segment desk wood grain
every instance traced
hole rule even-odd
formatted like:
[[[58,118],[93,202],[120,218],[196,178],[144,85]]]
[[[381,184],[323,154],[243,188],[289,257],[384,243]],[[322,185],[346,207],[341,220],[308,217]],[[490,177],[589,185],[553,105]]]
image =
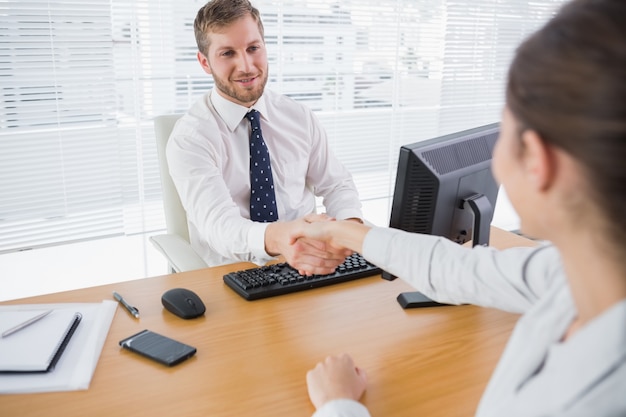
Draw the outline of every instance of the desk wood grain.
[[[516,320],[517,315],[471,306],[460,306],[402,310],[396,302],[398,293],[413,290],[400,279],[390,282],[374,277],[304,292],[251,302],[245,301],[224,285],[222,277],[225,273],[252,265],[236,264],[6,302],[1,304],[73,302],[96,302],[111,298],[112,290],[118,291],[141,310],[141,318],[137,321],[119,306],[115,316],[89,389],[84,391],[0,396],[0,416],[97,416],[101,415],[148,416],[310,416],[314,410],[307,397],[305,374],[315,363],[331,353],[349,352],[368,373],[370,382],[363,400],[374,416],[472,416]],[[147,328],[197,347],[197,356],[173,368],[168,368],[121,349],[118,344],[120,339]],[[184,321],[164,310],[159,299],[163,292],[176,286],[194,290],[207,303],[206,315],[198,319]],[[534,242],[493,228],[492,243],[495,247],[528,246]]]

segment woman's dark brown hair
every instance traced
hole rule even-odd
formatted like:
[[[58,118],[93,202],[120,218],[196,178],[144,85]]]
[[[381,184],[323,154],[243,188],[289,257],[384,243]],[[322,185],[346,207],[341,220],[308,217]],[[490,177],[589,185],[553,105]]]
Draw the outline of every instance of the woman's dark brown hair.
[[[606,222],[611,227],[598,233],[610,233],[623,249],[626,232],[626,0],[575,0],[564,5],[554,18],[519,47],[510,69],[506,95],[507,106],[518,121],[522,129],[534,129],[546,142],[563,150],[573,156],[583,168],[589,185],[591,196],[607,217]]]
[[[197,14],[194,23],[194,33],[199,51],[206,56],[210,42],[209,33],[225,27],[229,25],[239,18],[250,15],[257,23],[261,37],[264,37],[264,28],[261,20],[259,11],[247,0],[211,0],[200,9]]]

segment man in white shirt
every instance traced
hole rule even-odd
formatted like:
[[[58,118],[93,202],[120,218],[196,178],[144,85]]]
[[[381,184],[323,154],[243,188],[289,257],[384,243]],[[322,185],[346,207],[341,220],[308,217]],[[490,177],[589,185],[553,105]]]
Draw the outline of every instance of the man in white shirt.
[[[268,63],[259,11],[246,0],[212,0],[199,10],[194,26],[198,48],[197,58],[204,71],[213,76],[215,87],[194,104],[175,126],[167,146],[167,156],[171,175],[187,213],[191,245],[209,266],[238,261],[250,261],[261,265],[281,254],[293,267],[311,269],[321,274],[333,272],[349,252],[330,248],[319,242],[304,238],[290,246],[288,237],[293,221],[315,211],[315,196],[321,196],[327,213],[334,218],[360,220],[362,216],[357,190],[350,174],[329,150],[326,134],[311,110],[287,97],[265,89],[268,76]],[[251,126],[245,115],[252,109],[259,112],[262,135],[270,154],[278,221],[265,223],[250,220],[250,162],[249,139]]]

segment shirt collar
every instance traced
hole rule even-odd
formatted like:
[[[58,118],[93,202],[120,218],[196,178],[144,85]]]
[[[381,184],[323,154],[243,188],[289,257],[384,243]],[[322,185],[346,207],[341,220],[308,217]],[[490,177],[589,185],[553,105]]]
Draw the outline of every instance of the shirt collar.
[[[232,102],[226,99],[214,89],[210,92],[210,101],[219,115],[227,125],[230,131],[234,131],[244,118],[245,115],[252,109],[257,110],[266,121],[269,121],[265,97],[265,93],[260,97],[254,105],[248,108]]]

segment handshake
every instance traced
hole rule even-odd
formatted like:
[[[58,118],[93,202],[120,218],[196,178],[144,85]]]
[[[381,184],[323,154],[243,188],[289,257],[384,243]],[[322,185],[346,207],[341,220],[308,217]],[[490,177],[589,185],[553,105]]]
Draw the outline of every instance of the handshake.
[[[351,219],[338,221],[325,214],[311,214],[297,220],[271,223],[266,230],[265,241],[267,253],[273,255],[282,255],[289,264],[303,275],[311,275],[316,274],[323,275],[332,273],[344,260],[354,252],[360,252],[364,238],[370,228],[362,223],[360,219]]]

